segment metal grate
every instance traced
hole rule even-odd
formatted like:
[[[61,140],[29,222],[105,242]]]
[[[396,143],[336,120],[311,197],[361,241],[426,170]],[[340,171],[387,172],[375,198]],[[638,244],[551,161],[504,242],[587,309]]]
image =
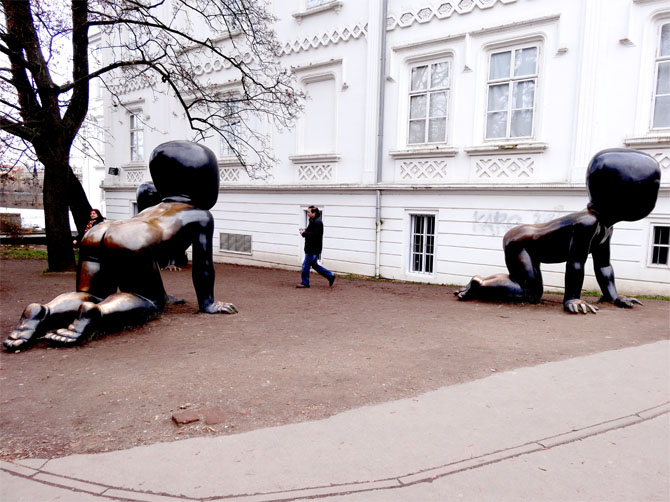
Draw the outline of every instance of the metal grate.
[[[226,233],[220,233],[220,251],[228,251],[248,254],[252,254],[252,236],[250,235]]]

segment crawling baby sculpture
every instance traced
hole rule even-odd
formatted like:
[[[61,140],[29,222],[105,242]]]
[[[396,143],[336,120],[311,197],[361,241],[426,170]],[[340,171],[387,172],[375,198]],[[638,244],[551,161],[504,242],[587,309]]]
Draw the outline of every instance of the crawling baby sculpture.
[[[584,266],[590,252],[592,256],[595,275],[603,295],[599,301],[611,302],[620,307],[629,308],[640,301],[617,294],[613,270],[610,260],[610,243],[614,224],[621,221],[635,221],[646,217],[654,208],[658,195],[661,174],[659,165],[653,158],[642,152],[624,149],[612,149],[599,152],[591,161],[587,170],[587,187],[590,199],[586,209],[542,224],[517,226],[506,233],[503,239],[506,265],[510,274],[499,274],[484,278],[475,275],[465,288],[455,293],[459,300],[476,299],[538,303],[544,293],[540,264],[566,262],[564,310],[571,313],[597,312],[597,307],[580,299],[584,276]]]
[[[129,220],[105,222],[91,228],[81,241],[76,291],[60,295],[44,305],[33,303],[26,308],[17,326],[3,343],[6,350],[13,351],[23,348],[41,337],[59,345],[71,345],[84,342],[97,332],[145,322],[159,314],[171,298],[166,294],[155,258],[157,252],[166,246],[183,250],[192,245],[192,278],[200,312],[213,313],[237,313],[234,305],[214,300],[213,294],[215,277],[212,256],[213,217],[209,211],[218,198],[219,174],[215,155],[206,147],[186,141],[171,141],[158,146],[152,153],[149,165],[152,178],[163,197],[162,202],[147,209]]]

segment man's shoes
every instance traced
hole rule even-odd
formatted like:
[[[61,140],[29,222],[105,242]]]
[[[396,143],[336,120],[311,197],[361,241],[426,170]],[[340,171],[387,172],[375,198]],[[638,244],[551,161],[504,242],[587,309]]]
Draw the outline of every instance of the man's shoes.
[[[334,274],[332,277],[328,278],[329,286],[330,287],[332,287],[336,277]]]
[[[297,287],[296,288],[300,289],[309,288],[311,287],[309,285],[299,284],[295,286]]]

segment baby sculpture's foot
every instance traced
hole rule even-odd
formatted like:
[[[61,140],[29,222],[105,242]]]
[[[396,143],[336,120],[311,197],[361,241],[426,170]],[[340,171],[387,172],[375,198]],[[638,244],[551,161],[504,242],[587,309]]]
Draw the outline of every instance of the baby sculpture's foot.
[[[477,294],[477,290],[482,286],[482,278],[478,276],[474,276],[468,284],[462,289],[454,292],[454,294],[458,299],[463,301],[468,300],[475,298]]]
[[[83,333],[79,333],[69,328],[61,328],[54,332],[50,332],[46,334],[44,338],[55,344],[60,345],[73,345],[79,342],[80,338],[82,338]]]
[[[82,313],[84,314],[66,328],[62,328],[55,331],[48,332],[44,338],[57,345],[72,345],[85,342],[92,336],[92,321],[100,319],[100,312],[96,309],[90,309]]]
[[[25,347],[31,342],[38,338],[38,332],[41,324],[47,316],[48,312],[46,306],[35,303],[29,305],[23,313],[19,322],[15,328],[3,342],[4,348],[8,351],[15,351]]]

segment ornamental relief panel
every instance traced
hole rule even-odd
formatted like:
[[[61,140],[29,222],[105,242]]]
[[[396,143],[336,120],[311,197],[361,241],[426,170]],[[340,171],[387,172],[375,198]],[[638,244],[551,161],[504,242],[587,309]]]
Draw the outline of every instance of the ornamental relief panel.
[[[219,173],[220,183],[225,184],[238,183],[240,180],[240,172],[241,172],[239,168],[229,168],[225,167],[223,168],[219,167]]]
[[[508,157],[482,157],[474,159],[472,173],[474,180],[485,181],[505,181],[513,179],[529,179],[534,177],[535,171],[535,158],[531,156],[526,157],[514,156]]]
[[[326,182],[330,182],[334,181],[334,166],[331,164],[302,164],[297,166],[297,173],[298,181],[303,183]]]
[[[138,185],[146,181],[150,181],[148,170],[144,168],[137,169],[133,169],[124,168],[122,171],[122,183],[133,185]]]
[[[396,179],[400,182],[439,182],[446,181],[447,173],[447,161],[439,159],[411,159],[400,161],[396,163],[397,167]]]
[[[661,168],[662,176],[661,183],[670,183],[670,150],[661,150],[657,151],[647,151],[659,164]]]

